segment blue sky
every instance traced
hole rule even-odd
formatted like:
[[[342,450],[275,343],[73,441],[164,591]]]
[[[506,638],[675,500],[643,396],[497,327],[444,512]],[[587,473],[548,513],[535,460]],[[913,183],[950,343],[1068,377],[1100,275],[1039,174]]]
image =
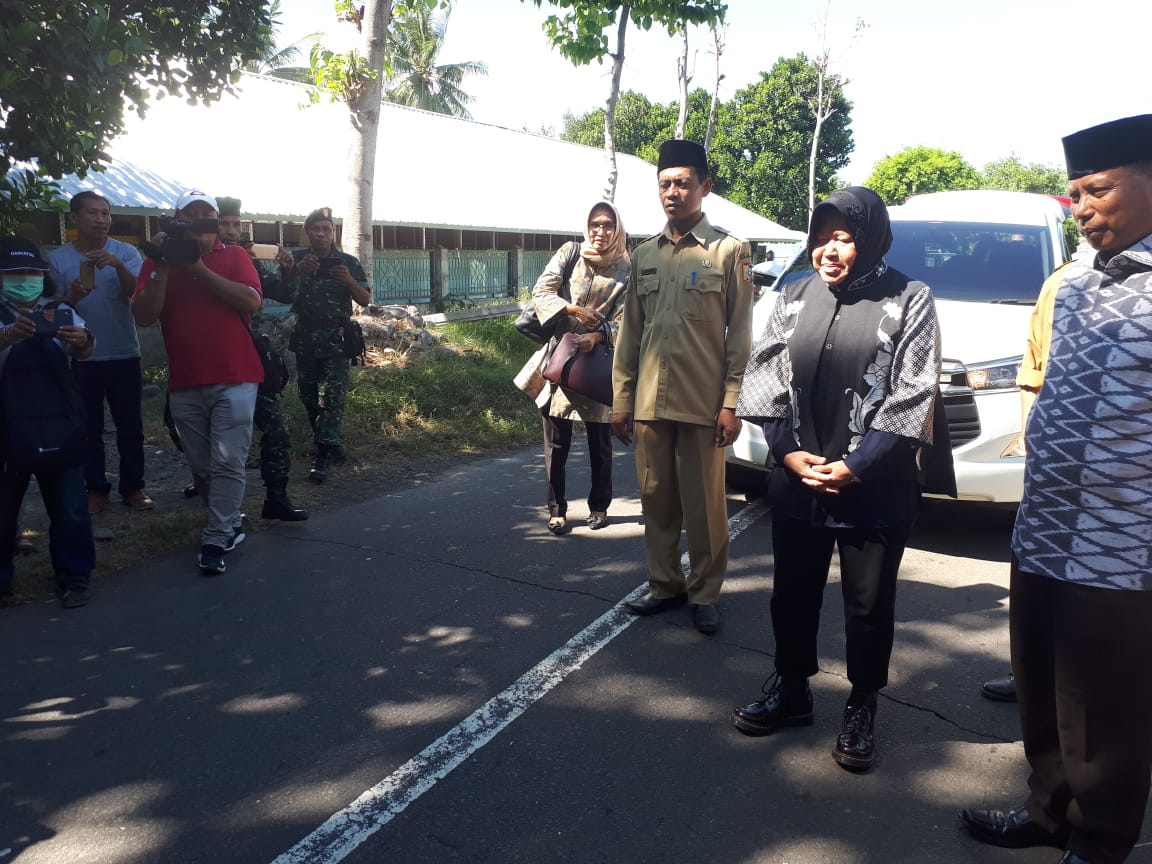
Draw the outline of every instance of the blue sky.
[[[1127,115],[1152,112],[1152,97],[1146,72],[1148,48],[1134,48],[1131,33],[1152,26],[1152,6],[1144,0],[1116,0],[1092,5],[1061,0],[970,0],[958,5],[930,0],[729,0],[727,48],[722,58],[722,94],[727,98],[770,68],[778,57],[819,51],[821,40],[818,22],[828,9],[828,42],[835,58],[834,70],[849,80],[845,93],[853,103],[852,124],[856,146],[851,164],[840,175],[850,182],[864,182],[876,160],[918,144],[956,150],[977,167],[1014,153],[1026,162],[1063,165],[1060,137],[1086,126]],[[548,11],[519,0],[456,0],[441,61],[483,60],[489,67],[489,77],[471,80],[466,88],[476,97],[470,108],[476,120],[517,129],[561,128],[565,110],[579,114],[603,105],[608,92],[608,65],[576,69],[549,47],[540,28]],[[675,100],[677,42],[662,31],[641,32],[630,27],[622,88],[638,90],[657,101]],[[330,43],[346,42],[352,35],[335,22],[330,0],[282,0],[282,44],[315,30],[325,31]],[[693,33],[692,49],[698,51],[693,85],[711,89],[714,73],[707,32]],[[858,18],[867,25],[860,39],[850,40]]]

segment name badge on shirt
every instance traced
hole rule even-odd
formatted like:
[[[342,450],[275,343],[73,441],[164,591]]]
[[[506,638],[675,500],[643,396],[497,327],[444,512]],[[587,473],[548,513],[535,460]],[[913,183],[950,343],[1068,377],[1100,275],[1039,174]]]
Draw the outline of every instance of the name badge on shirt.
[[[640,271],[640,276],[654,275],[658,272],[656,266],[651,268],[645,268]]]

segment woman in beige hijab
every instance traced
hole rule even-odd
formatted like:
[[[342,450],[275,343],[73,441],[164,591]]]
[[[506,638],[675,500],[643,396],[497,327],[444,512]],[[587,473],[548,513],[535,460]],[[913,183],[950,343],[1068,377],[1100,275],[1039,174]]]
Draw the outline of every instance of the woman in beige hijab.
[[[533,299],[541,325],[556,324],[556,338],[569,331],[575,334],[578,349],[590,352],[598,343],[613,346],[630,271],[626,233],[615,205],[601,200],[588,213],[583,242],[567,243],[557,251],[534,286]],[[612,499],[612,452],[610,430],[610,407],[548,382],[538,375],[542,359],[550,352],[544,351],[534,356],[517,380],[530,379],[522,388],[535,397],[543,418],[545,464],[547,479],[548,529],[558,536],[568,531],[565,467],[572,443],[573,419],[579,418],[585,425],[593,483],[588,498],[588,526],[594,531],[607,525],[607,511]],[[571,275],[563,291],[564,270],[571,269]],[[573,257],[579,255],[573,268],[565,268]]]

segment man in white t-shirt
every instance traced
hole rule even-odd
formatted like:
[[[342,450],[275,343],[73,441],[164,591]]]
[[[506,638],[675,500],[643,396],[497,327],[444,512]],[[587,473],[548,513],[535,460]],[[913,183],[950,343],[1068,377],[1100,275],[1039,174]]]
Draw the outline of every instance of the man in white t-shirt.
[[[76,232],[75,239],[49,254],[52,278],[63,293],[59,299],[78,310],[96,338],[96,346],[90,358],[73,365],[84,406],[86,430],[85,476],[90,514],[107,510],[111,485],[105,473],[104,428],[105,402],[115,425],[119,463],[118,491],[125,505],[136,510],[152,510],[153,502],[144,491],[144,440],[141,407],[141,369],[140,348],[130,303],[142,261],[136,248],[108,236],[112,221],[109,202],[98,192],[86,189],[71,198],[69,220]]]

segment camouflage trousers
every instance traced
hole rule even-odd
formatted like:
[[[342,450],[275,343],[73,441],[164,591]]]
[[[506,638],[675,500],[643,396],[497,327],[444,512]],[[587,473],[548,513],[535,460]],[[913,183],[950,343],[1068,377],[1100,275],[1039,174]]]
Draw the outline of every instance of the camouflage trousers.
[[[297,352],[297,380],[300,399],[305,408],[317,445],[340,446],[342,442],[342,423],[346,399],[350,364],[348,359],[341,353],[325,352],[319,355],[308,351]]]
[[[254,427],[261,432],[260,443],[260,469],[263,482],[269,488],[288,482],[290,465],[291,439],[287,418],[282,403],[280,394],[270,394],[258,392],[253,421]]]

